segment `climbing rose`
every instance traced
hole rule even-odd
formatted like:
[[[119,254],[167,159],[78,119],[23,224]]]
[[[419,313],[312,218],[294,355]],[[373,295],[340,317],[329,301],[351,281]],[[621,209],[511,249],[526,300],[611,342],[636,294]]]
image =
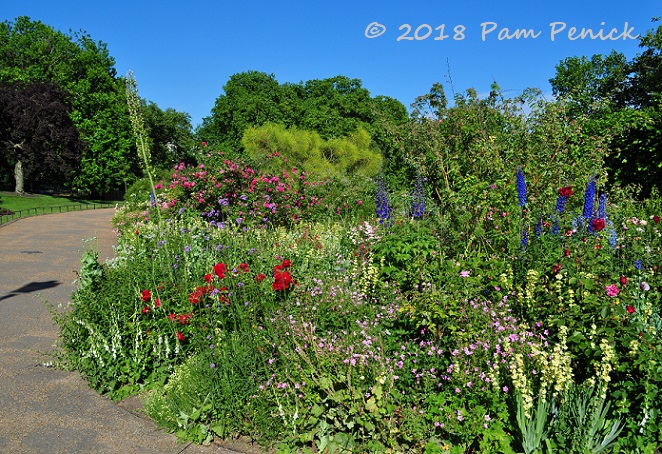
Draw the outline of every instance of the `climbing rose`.
[[[570,197],[573,193],[572,188],[568,186],[557,189],[559,190],[558,191],[558,195],[562,197]]]
[[[594,231],[600,231],[604,229],[605,227],[605,222],[603,219],[599,218],[592,220],[592,227]]]

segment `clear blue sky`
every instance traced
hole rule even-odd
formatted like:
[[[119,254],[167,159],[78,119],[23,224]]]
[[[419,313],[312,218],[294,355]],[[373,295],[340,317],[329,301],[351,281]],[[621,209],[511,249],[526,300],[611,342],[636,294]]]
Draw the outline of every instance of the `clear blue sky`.
[[[481,94],[487,93],[495,80],[508,95],[517,95],[525,88],[534,87],[550,93],[549,79],[555,74],[555,65],[567,57],[619,51],[631,59],[639,52],[638,41],[627,38],[652,29],[651,17],[662,15],[662,5],[659,0],[488,1],[344,0],[318,2],[314,0],[280,1],[226,1],[116,0],[112,1],[74,0],[1,0],[0,19],[13,21],[19,16],[28,16],[64,32],[84,30],[95,40],[104,42],[115,59],[118,74],[125,75],[129,69],[136,75],[140,95],[164,109],[170,107],[190,114],[194,127],[207,117],[231,74],[252,70],[273,74],[280,83],[326,78],[340,75],[360,79],[373,96],[384,95],[398,99],[408,107],[417,96],[427,93],[434,82],[446,82],[446,91],[450,96],[449,73],[457,93],[473,87]],[[589,28],[615,40],[578,36],[582,28]],[[567,36],[572,26],[577,28],[574,41]],[[506,35],[515,36],[518,29],[522,30],[520,38],[507,39]],[[456,35],[454,27],[464,27],[464,33]],[[626,21],[634,29],[624,34]],[[409,23],[411,32],[399,28]],[[365,35],[377,34],[385,29],[380,36],[369,38]]]

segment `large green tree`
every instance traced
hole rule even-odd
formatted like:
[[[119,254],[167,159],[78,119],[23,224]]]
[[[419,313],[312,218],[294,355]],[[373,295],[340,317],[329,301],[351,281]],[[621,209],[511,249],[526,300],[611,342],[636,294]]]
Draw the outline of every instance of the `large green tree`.
[[[360,80],[341,76],[295,84],[291,83],[279,84],[274,75],[255,71],[250,71],[233,75],[224,87],[224,94],[218,97],[209,117],[205,118],[197,133],[202,140],[221,145],[236,151],[242,151],[241,139],[248,128],[273,123],[317,132],[325,140],[348,136],[361,128],[368,132],[376,146],[387,155],[391,144],[385,124],[390,122],[403,123],[408,119],[407,110],[398,100],[383,96],[372,97]]]
[[[68,35],[38,21],[33,21],[26,17],[19,17],[14,22],[6,21],[0,24],[0,81],[11,83],[41,82],[50,81],[69,93],[72,107],[70,116],[87,145],[74,179],[75,188],[85,192],[100,195],[121,187],[126,179],[138,170],[126,104],[123,81],[117,77],[114,62],[104,43],[94,41],[87,33],[79,32]]]
[[[145,102],[142,109],[145,124],[150,142],[152,164],[158,168],[171,168],[175,164],[181,162],[194,163],[195,159],[191,152],[194,148],[194,136],[192,131],[191,118],[189,114],[177,111],[172,108],[161,109],[154,102]]]
[[[587,117],[586,128],[593,134],[613,138],[610,142],[606,161],[612,181],[622,185],[635,184],[641,188],[641,196],[647,197],[654,187],[662,189],[662,70],[662,27],[658,27],[641,36],[639,46],[644,50],[629,61],[622,54],[614,52],[608,56],[596,55],[590,57],[570,57],[557,64],[555,77],[550,80],[555,95],[569,104],[572,118]]]

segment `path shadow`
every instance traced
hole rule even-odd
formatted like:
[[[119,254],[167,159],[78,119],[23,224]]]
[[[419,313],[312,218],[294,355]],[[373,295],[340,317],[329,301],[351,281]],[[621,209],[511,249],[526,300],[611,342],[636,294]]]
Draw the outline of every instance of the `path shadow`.
[[[53,280],[48,281],[40,282],[32,282],[12,291],[1,297],[0,296],[0,301],[10,298],[19,294],[23,294],[36,292],[42,290],[55,287],[62,284],[61,282]]]

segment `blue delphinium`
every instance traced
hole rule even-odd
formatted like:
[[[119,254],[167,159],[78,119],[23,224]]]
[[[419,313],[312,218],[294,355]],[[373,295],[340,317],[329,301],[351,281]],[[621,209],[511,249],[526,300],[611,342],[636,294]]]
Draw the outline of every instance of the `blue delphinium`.
[[[607,193],[602,193],[599,198],[599,200],[598,217],[603,219],[607,218],[606,213]]]
[[[641,270],[642,268],[642,261],[641,259],[637,259],[634,265],[637,270]]]
[[[527,199],[527,191],[525,179],[522,170],[521,165],[517,169],[517,184],[516,182],[518,197],[518,202],[521,207],[525,207]]]
[[[606,222],[607,226],[607,229],[609,233],[608,243],[611,249],[615,249],[617,245],[617,236],[614,224],[611,220],[607,220]]]
[[[538,238],[542,235],[543,223],[542,217],[539,217],[537,222],[536,223],[536,238]]]
[[[522,230],[521,237],[521,245],[524,249],[525,248],[529,245],[529,235],[527,230]]]
[[[592,176],[589,180],[585,191],[584,200],[584,207],[582,215],[586,219],[590,220],[593,215],[593,207],[595,196],[596,184],[595,177]]]
[[[411,213],[412,217],[417,218],[423,217],[425,209],[425,191],[423,185],[423,180],[422,176],[418,173],[415,180],[413,192],[412,197],[412,206]]]
[[[387,226],[392,224],[393,209],[390,200],[390,198],[386,184],[383,177],[379,177],[376,182],[376,214],[379,220],[379,223]]]

